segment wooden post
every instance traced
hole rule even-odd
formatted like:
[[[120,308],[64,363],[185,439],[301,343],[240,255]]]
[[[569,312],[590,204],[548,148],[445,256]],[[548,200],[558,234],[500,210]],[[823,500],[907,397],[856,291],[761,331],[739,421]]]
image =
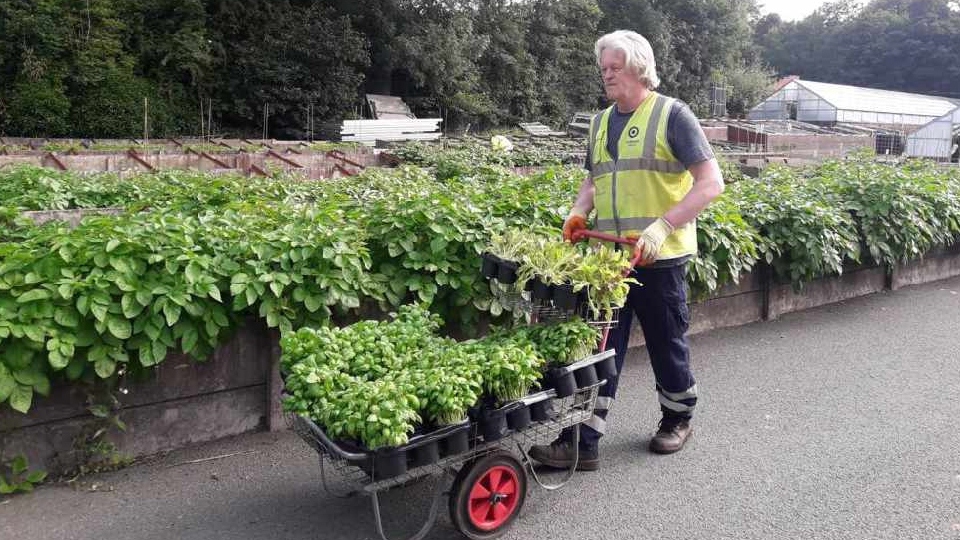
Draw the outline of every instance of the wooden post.
[[[212,139],[212,98],[208,98],[208,105],[207,109],[208,115],[207,129],[208,137],[208,141]]]
[[[128,157],[129,157],[152,172],[156,172],[156,168],[146,161],[131,147],[127,152]]]
[[[267,128],[268,120],[268,104],[266,103],[264,104],[263,123],[263,128],[262,141],[266,141],[268,133],[268,126]]]
[[[144,145],[148,144],[149,137],[148,134],[148,99],[145,95],[144,100],[144,106],[143,129],[143,137]]]

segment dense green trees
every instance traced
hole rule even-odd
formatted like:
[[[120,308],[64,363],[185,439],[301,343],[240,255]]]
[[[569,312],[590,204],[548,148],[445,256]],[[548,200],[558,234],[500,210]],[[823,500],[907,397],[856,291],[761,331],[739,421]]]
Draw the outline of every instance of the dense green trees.
[[[199,134],[202,119],[212,118],[214,134],[256,136],[264,131],[264,106],[271,137],[302,137],[307,134],[309,109],[318,125],[360,113],[364,92],[402,95],[418,115],[445,117],[447,128],[482,128],[536,119],[561,126],[575,110],[598,109],[604,102],[591,47],[600,33],[621,28],[635,29],[649,38],[657,54],[663,92],[682,98],[705,115],[710,84],[720,81],[732,88],[727,104],[731,113],[741,114],[763,95],[773,73],[795,73],[810,79],[948,95],[960,87],[960,4],[955,0],[873,0],[864,9],[853,0],[831,2],[803,21],[785,22],[775,15],[760,17],[756,0],[153,0],[0,0],[0,136],[138,137],[143,131],[144,98],[148,107],[151,137]]]
[[[155,0],[0,0],[0,134],[28,136],[128,137],[142,134],[145,97],[152,137],[200,133],[201,123],[212,117],[214,133],[257,136],[263,131],[265,106],[270,136],[305,137],[310,108],[317,123],[334,121],[360,112],[363,93],[401,94],[419,115],[444,116],[448,128],[482,128],[537,119],[560,125],[576,110],[597,108],[604,103],[591,47],[602,31],[632,27],[650,36],[660,56],[665,90],[699,106],[706,100],[706,87],[715,72],[741,69],[750,43],[750,19],[756,0],[600,0],[473,0]]]
[[[960,3],[955,0],[874,0],[864,5],[853,0],[841,0],[825,5],[806,20],[787,24],[770,15],[757,24],[757,43],[763,48],[765,60],[783,74],[796,74],[811,80],[941,95],[960,99]]]

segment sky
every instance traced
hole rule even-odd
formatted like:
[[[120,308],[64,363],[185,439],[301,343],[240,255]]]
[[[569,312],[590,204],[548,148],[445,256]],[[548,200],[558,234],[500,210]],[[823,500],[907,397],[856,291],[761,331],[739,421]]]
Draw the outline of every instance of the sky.
[[[779,14],[782,20],[787,21],[798,21],[813,13],[817,8],[826,2],[826,0],[759,0],[762,14],[775,13]]]

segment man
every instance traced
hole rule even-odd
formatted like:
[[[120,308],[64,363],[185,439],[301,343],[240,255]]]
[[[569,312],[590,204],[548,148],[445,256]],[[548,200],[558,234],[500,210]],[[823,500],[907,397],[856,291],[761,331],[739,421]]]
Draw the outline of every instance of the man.
[[[724,188],[719,166],[696,118],[685,104],[654,92],[659,84],[653,52],[647,40],[633,31],[618,31],[601,37],[594,46],[606,94],[615,104],[592,119],[588,144],[587,167],[591,174],[583,183],[562,231],[569,241],[575,231],[587,228],[587,216],[596,209],[596,230],[637,239],[634,253],[641,255],[639,264],[632,275],[642,285],[632,285],[625,306],[620,313],[618,326],[611,331],[608,343],[615,348],[618,374],[622,369],[634,313],[641,324],[656,381],[656,389],[663,417],[649,447],[653,452],[667,454],[681,450],[692,432],[690,423],[697,401],[697,386],[690,369],[687,340],[688,319],[685,284],[685,264],[697,253],[695,218]],[[606,417],[616,393],[619,375],[608,382],[600,391],[594,416],[580,426],[578,470],[599,469],[598,439],[604,434]],[[529,456],[545,465],[563,468],[571,467],[576,453],[572,429],[549,445],[532,447]]]

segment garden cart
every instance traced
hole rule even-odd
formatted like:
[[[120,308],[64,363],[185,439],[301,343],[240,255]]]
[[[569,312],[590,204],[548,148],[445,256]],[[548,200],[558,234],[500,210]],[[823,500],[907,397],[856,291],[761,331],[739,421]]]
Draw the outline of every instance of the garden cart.
[[[430,477],[438,477],[425,523],[409,539],[418,540],[427,535],[436,521],[444,494],[448,496],[448,509],[452,523],[466,537],[474,540],[496,538],[503,534],[520,512],[531,480],[545,489],[556,490],[568,482],[576,470],[576,461],[558,478],[548,479],[539,475],[526,451],[534,445],[550,443],[565,429],[575,428],[592,417],[599,390],[607,379],[616,375],[615,352],[604,348],[608,332],[617,322],[616,311],[602,320],[590,320],[590,310],[582,303],[571,308],[558,306],[559,301],[535,299],[531,291],[517,291],[515,287],[503,287],[498,280],[491,286],[501,304],[524,313],[533,324],[579,317],[596,326],[602,335],[600,351],[566,365],[554,367],[545,374],[545,389],[506,403],[472,408],[468,420],[413,436],[403,445],[371,450],[329,436],[322,426],[303,415],[290,415],[293,430],[319,453],[322,484],[329,494],[343,497],[365,495],[370,497],[376,529],[381,538],[388,540],[381,516],[381,492]],[[605,235],[589,232],[579,238],[590,237],[609,240]],[[572,429],[573,445],[576,449],[580,429]],[[335,486],[331,476],[339,479]]]

